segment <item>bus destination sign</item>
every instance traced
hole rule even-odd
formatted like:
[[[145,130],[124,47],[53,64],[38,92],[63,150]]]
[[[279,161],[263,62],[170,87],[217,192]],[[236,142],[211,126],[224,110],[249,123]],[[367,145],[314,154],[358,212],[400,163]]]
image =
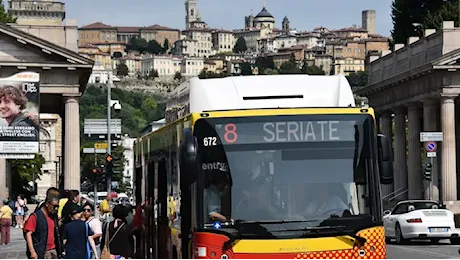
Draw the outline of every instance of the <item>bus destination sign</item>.
[[[274,143],[299,142],[318,142],[355,141],[355,135],[356,121],[339,121],[289,121],[267,122],[235,123],[231,123],[217,124],[214,126],[220,140],[224,145],[231,144],[251,144]],[[204,146],[216,146],[218,141],[216,137],[205,137],[203,141]]]

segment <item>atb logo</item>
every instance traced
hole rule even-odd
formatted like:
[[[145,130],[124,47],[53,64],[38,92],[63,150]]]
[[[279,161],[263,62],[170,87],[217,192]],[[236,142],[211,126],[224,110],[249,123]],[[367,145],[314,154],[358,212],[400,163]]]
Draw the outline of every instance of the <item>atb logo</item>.
[[[22,86],[22,91],[25,93],[34,93],[38,91],[37,86],[36,88],[35,83],[23,83]]]

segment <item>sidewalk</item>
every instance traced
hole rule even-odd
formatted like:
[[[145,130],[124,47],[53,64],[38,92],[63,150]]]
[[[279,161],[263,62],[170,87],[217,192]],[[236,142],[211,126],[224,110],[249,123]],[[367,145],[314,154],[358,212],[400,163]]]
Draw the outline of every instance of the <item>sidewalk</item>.
[[[0,259],[27,259],[26,254],[26,243],[24,238],[23,237],[22,229],[17,229],[13,227],[11,229],[11,243],[7,245],[0,245]]]

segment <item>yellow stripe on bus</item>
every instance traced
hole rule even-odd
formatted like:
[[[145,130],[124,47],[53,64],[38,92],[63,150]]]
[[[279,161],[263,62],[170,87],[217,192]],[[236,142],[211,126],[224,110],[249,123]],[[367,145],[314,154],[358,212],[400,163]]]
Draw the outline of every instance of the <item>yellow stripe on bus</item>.
[[[286,253],[309,252],[322,251],[341,250],[352,249],[354,244],[354,239],[347,236],[339,236],[337,237],[309,238],[303,239],[284,239],[262,240],[237,240],[233,247],[233,253]]]

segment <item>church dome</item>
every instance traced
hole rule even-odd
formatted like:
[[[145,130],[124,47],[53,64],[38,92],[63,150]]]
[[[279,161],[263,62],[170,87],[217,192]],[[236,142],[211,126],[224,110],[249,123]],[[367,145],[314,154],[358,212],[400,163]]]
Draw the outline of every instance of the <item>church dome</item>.
[[[264,6],[263,8],[256,16],[256,18],[274,18],[266,9]]]

